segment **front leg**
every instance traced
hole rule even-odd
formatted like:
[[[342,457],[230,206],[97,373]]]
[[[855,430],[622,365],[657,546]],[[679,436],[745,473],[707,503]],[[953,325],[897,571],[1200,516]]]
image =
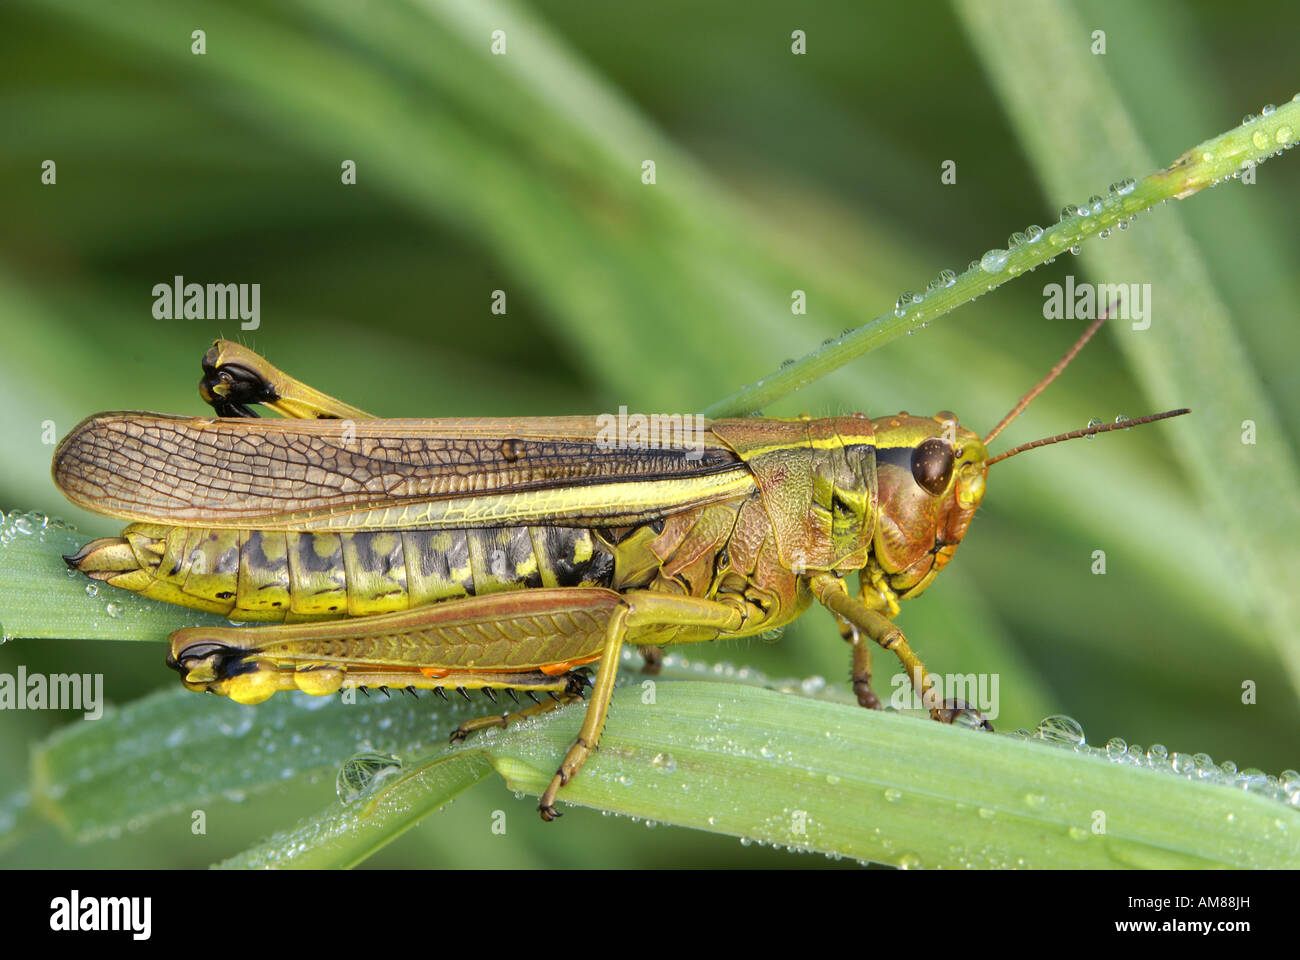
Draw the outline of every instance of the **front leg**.
[[[980,728],[992,731],[992,724],[978,711],[963,701],[949,700],[937,705],[931,690],[935,683],[918,656],[912,651],[903,632],[888,618],[870,608],[860,600],[849,595],[842,579],[823,572],[809,578],[809,585],[817,599],[843,622],[897,656],[933,719],[950,724],[964,712],[974,714]],[[858,641],[855,645],[855,692],[858,688],[858,648],[866,646]],[[868,681],[870,664],[868,657],[866,664]],[[863,696],[859,692],[859,702],[863,702]]]

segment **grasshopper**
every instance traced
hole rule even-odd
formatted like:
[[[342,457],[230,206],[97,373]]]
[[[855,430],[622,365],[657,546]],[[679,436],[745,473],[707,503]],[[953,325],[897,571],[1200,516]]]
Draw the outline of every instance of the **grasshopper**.
[[[601,418],[379,419],[289,377],[241,345],[219,339],[204,356],[200,392],[216,419],[121,411],[90,416],[61,441],[53,460],[54,481],[74,504],[130,522],[119,537],[94,540],[65,560],[93,579],[177,604],[273,626],[183,629],[171,634],[168,661],[187,686],[253,705],[286,688],[323,696],[347,688],[480,691],[496,703],[496,690],[530,696],[533,706],[460,724],[453,740],[589,697],[583,724],[538,804],[543,820],[556,818],[556,797],[599,743],[624,643],[645,648],[750,636],[787,624],[816,602],[831,611],[852,648],[851,682],[860,705],[876,709],[869,640],[897,656],[934,720],[990,726],[970,705],[928,696],[933,680],[893,620],[901,600],[919,596],[951,559],[983,498],[990,465],[1026,449],[1188,413],[1178,410],[1049,437],[990,457],[987,446],[1065,366],[1101,323],[1100,319],[988,435],[980,437],[951,414],[691,420],[698,435],[653,445],[608,442]],[[258,403],[284,416],[258,420]],[[592,682],[582,667],[600,661]]]

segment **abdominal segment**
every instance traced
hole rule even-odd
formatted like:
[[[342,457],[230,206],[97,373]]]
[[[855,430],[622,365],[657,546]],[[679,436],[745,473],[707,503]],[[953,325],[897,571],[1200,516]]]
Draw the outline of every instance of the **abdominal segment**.
[[[455,530],[364,531],[351,533],[309,533],[199,529],[134,523],[118,538],[97,539],[66,560],[89,576],[159,600],[223,614],[233,620],[287,622],[371,615],[409,609],[432,602],[527,588],[566,586],[610,586],[614,572],[614,556],[609,544],[595,531],[587,528],[527,526]]]

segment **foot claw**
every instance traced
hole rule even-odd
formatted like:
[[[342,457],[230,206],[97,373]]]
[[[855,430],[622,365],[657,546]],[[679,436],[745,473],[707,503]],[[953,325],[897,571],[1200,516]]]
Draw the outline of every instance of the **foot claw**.
[[[551,822],[563,815],[552,805],[539,805],[538,810],[543,821],[547,822]]]
[[[853,682],[853,689],[858,701],[859,705],[868,709],[879,710],[883,709],[881,702],[873,690],[872,690],[868,681],[857,680]]]
[[[973,728],[993,732],[994,728],[991,723],[980,711],[961,700],[950,699],[944,702],[943,706],[931,710],[932,718],[942,723],[953,724],[964,714],[968,716],[966,724]]]

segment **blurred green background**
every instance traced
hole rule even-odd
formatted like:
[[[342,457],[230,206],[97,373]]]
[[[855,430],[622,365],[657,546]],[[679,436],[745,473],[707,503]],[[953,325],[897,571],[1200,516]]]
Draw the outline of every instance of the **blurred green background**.
[[[701,409],[831,336],[889,310],[898,294],[1002,245],[1009,234],[1140,170],[1112,168],[1106,128],[1096,130],[1072,195],[1047,194],[982,65],[1000,51],[976,48],[949,5],[822,2],[809,11],[775,0],[604,5],[593,2],[127,3],[17,2],[0,11],[0,166],[5,228],[0,234],[0,508],[57,513],[97,537],[119,525],[72,509],[50,483],[46,420],[60,436],[91,411],[125,408],[200,413],[198,360],[216,335],[242,340],[297,377],[381,416],[522,415]],[[1192,419],[1035,452],[994,471],[987,500],[952,566],[898,621],[933,671],[1000,673],[1000,730],[1032,725],[1048,712],[1075,716],[1093,743],[1117,736],[1276,772],[1300,765],[1295,689],[1276,651],[1297,638],[1269,636],[1219,527],[1173,453],[1181,432],[1208,428]],[[1104,67],[1147,147],[1161,163],[1299,89],[1292,45],[1300,10],[1276,4],[1087,3],[1070,5],[1085,48],[1095,28],[1108,34]],[[1181,324],[1195,338],[1197,317],[1161,315],[1162,276],[1088,276],[1088,254],[1041,269],[914,336],[897,340],[768,411],[772,414],[953,410],[985,432],[1073,341],[1080,324],[1042,319],[1042,285],[1064,279],[1152,283],[1157,323]],[[1300,166],[1292,156],[1261,167],[1256,185],[1229,184],[1147,217],[1105,243],[1137,248],[1183,230],[1197,245],[1262,389],[1289,433],[1259,438],[1293,462],[1300,411],[1296,205]],[[549,829],[493,779],[370,859],[374,866],[820,866],[713,835],[639,825],[578,809]],[[333,784],[292,781],[243,801],[212,804],[223,828],[196,839],[176,816],[113,840],[75,847],[46,827],[0,855],[3,865],[204,866],[328,803]],[[1104,419],[1190,405],[1199,397],[1155,395],[1123,361],[1114,338],[1138,335],[1115,323],[999,442],[1009,445]],[[159,645],[68,640],[10,643],[0,650],[0,670],[104,672],[108,698],[120,704],[175,683]],[[847,680],[848,652],[827,615],[813,611],[775,644],[753,641],[691,652],[788,675]],[[261,328],[152,316],[154,284],[186,281],[261,284]],[[0,775],[8,793],[26,782],[29,749],[69,718],[65,713],[0,714]],[[1243,525],[1296,525],[1297,503],[1270,503],[1239,490]],[[518,811],[507,839],[487,832],[491,810]],[[1053,63],[1022,57],[1023,84],[1035,85]],[[808,292],[807,315],[790,313],[794,289]],[[41,185],[41,163],[57,162],[57,186]],[[792,30],[807,32],[807,54],[791,55]],[[1258,703],[1241,704],[1242,680],[1258,683]],[[1107,551],[1107,576],[1089,572],[1096,549]],[[492,30],[506,31],[506,55],[491,55]],[[206,55],[190,53],[192,30],[206,31]],[[506,316],[489,311],[494,289],[507,293]],[[940,184],[943,161],[957,162],[957,184]],[[356,162],[356,185],[340,183],[345,160]],[[656,161],[656,184],[640,180],[645,159]]]

